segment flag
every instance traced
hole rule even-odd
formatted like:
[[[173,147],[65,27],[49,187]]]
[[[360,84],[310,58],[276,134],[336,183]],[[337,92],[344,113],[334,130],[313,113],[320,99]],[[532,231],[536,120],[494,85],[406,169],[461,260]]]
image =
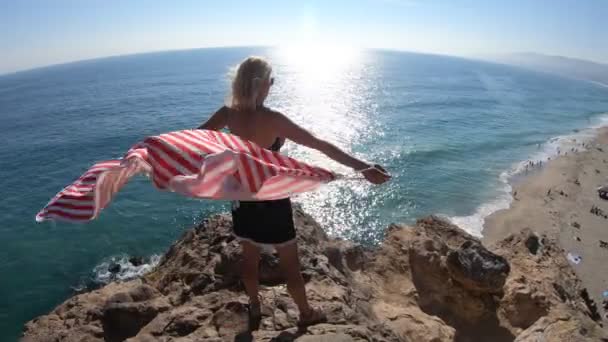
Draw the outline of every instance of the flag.
[[[262,148],[251,142],[230,134],[206,130],[182,130],[150,137],[135,145],[120,159],[107,160],[95,164],[76,180],[61,191],[36,215],[36,221],[53,220],[61,220],[75,222],[89,221],[98,217],[100,211],[108,205],[115,194],[134,176],[142,173],[148,175],[152,182],[158,189],[172,191],[190,197],[220,200],[245,200],[249,201],[282,199],[300,193],[313,190],[322,184],[336,179],[337,175],[325,169],[309,165],[281,154]]]

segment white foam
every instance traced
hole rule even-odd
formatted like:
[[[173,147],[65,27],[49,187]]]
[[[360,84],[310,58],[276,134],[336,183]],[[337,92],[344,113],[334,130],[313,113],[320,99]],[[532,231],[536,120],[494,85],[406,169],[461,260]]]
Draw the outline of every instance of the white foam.
[[[503,188],[499,189],[499,193],[498,197],[477,207],[475,211],[472,215],[464,216],[455,216],[450,218],[451,222],[460,227],[472,235],[481,238],[485,218],[497,211],[509,208],[512,199],[511,192],[511,187],[509,183],[505,183]]]
[[[129,261],[130,257],[127,255],[120,255],[111,257],[95,267],[93,270],[94,276],[94,280],[96,283],[105,284],[115,280],[124,281],[134,279],[140,277],[149,272],[155,267],[157,266],[161,259],[161,255],[153,255],[146,259],[144,261],[141,265],[135,266]],[[110,269],[113,265],[119,265],[121,269],[117,272],[111,272]]]
[[[457,225],[474,236],[481,237],[486,217],[497,211],[509,208],[513,198],[511,194],[512,188],[510,183],[515,177],[527,174],[527,172],[533,172],[535,168],[526,167],[530,161],[537,165],[542,162],[545,163],[559,154],[567,153],[571,153],[573,147],[579,151],[585,150],[580,143],[586,143],[596,137],[598,128],[608,126],[608,113],[596,117],[592,125],[587,128],[579,130],[575,130],[573,133],[552,138],[544,144],[540,145],[537,152],[531,155],[529,159],[517,163],[507,170],[502,172],[499,177],[501,186],[497,189],[498,195],[496,198],[477,207],[473,214],[466,216],[458,216],[450,217],[450,221]]]
[[[601,87],[608,88],[608,84],[597,81],[588,81],[590,82]]]

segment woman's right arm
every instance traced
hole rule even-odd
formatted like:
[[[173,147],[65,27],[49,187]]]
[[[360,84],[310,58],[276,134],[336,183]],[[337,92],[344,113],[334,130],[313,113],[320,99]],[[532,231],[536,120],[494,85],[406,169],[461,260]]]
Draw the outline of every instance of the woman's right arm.
[[[274,122],[279,134],[297,143],[316,150],[320,151],[330,158],[357,171],[362,171],[367,180],[376,184],[382,184],[391,177],[378,165],[373,166],[350,155],[331,143],[317,137],[305,129],[301,127],[282,114],[274,111]]]

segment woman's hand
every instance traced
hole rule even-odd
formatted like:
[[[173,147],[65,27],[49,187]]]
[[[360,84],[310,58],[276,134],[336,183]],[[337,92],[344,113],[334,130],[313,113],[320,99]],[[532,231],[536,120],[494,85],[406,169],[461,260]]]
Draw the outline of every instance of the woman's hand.
[[[387,173],[386,170],[379,165],[374,165],[374,166],[362,171],[362,173],[366,179],[370,182],[374,184],[381,184],[387,181],[391,178],[390,174]]]

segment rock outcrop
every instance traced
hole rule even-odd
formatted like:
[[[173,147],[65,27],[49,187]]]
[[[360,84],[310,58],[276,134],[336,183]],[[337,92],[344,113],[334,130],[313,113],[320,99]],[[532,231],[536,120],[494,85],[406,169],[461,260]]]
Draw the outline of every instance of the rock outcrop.
[[[247,332],[247,302],[239,278],[240,251],[238,243],[230,233],[230,219],[219,214],[189,231],[169,249],[156,269],[140,279],[119,283],[111,283],[99,289],[70,298],[50,313],[26,323],[23,341],[249,341],[527,341],[608,341],[608,334],[591,318],[592,314],[581,295],[580,284],[554,240],[525,230],[487,249],[476,239],[453,225],[434,217],[419,220],[414,226],[390,225],[384,241],[377,249],[370,249],[345,241],[328,238],[316,222],[300,210],[294,210],[301,259],[309,297],[313,305],[325,309],[329,323],[315,325],[301,331],[295,327],[298,316],[297,308],[287,293],[276,256],[264,251],[260,268],[263,303],[261,329],[251,334]]]

